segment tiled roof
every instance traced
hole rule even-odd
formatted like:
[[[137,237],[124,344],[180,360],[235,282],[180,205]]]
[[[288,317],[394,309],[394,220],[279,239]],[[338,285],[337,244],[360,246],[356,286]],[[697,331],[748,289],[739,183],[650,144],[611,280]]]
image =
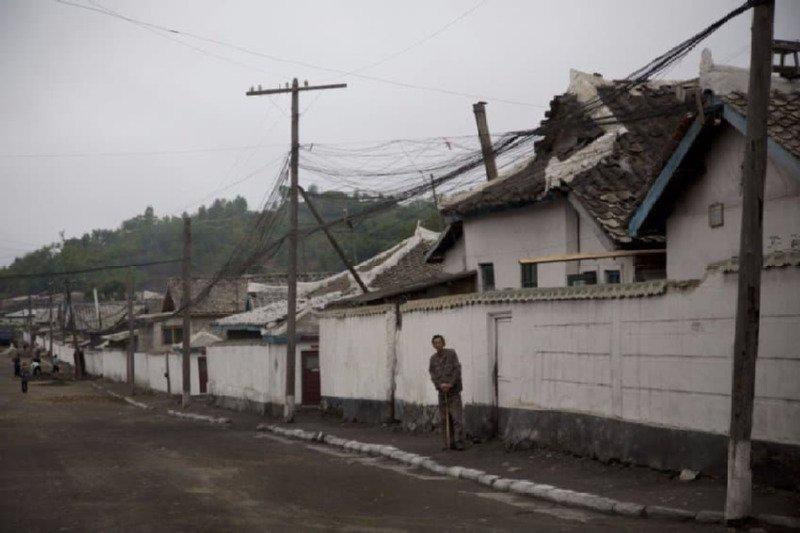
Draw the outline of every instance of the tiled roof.
[[[777,251],[763,255],[763,269],[787,267],[796,267],[800,266],[800,251]],[[709,265],[709,270],[718,270],[724,273],[733,273],[738,272],[739,268],[738,257],[732,257],[730,259]]]
[[[682,93],[695,91],[696,83],[688,82],[648,84],[620,93],[619,82],[607,81],[596,75],[573,72],[569,92],[554,98],[541,126],[543,137],[534,144],[535,154],[515,171],[447,201],[442,208],[445,214],[467,216],[495,209],[521,206],[545,198],[550,191],[571,192],[612,239],[626,245],[633,240],[625,230],[629,220],[688,126],[689,96],[679,101],[676,95],[678,84]],[[663,240],[663,235],[648,235],[635,239],[643,244]],[[582,106],[588,101],[598,101],[602,104],[587,114]]]
[[[191,312],[192,316],[228,315],[245,311],[247,296],[247,279],[221,279],[213,286],[207,296],[192,306]],[[183,292],[182,280],[178,278],[168,280],[162,311],[172,311],[180,309]],[[191,298],[193,302],[212,281],[208,279],[193,279],[190,288]]]
[[[112,329],[125,320],[127,320],[127,302],[123,301],[116,302],[99,303],[100,319],[98,322],[97,310],[92,302],[73,304],[73,308],[75,315],[75,326],[77,330],[94,332]],[[144,305],[135,302],[134,307],[134,315],[144,310]],[[69,310],[66,317],[69,322]]]
[[[287,299],[288,285],[270,285],[254,283],[251,282],[248,287],[248,305],[249,309],[253,309],[265,306],[274,302]]]
[[[361,263],[355,267],[363,281],[370,290],[384,290],[388,288],[417,283],[442,274],[441,265],[429,264],[425,261],[426,252],[436,241],[439,235],[419,226],[413,235],[379,254]],[[298,314],[306,311],[323,309],[329,303],[361,294],[361,290],[349,272],[346,270],[327,278],[313,282],[298,283]],[[287,303],[285,299],[280,299],[244,313],[240,313],[217,320],[214,324],[225,329],[234,329],[238,327],[273,327],[285,319],[287,311]]]
[[[652,296],[663,294],[666,290],[670,282],[666,280],[656,280],[652,281],[621,284],[607,284],[565,287],[509,289],[487,292],[448,296],[438,298],[409,301],[401,306],[401,311],[406,312],[425,310],[437,310],[479,304],[519,303],[539,301],[598,299],[628,298]]]
[[[768,110],[768,135],[776,142],[797,158],[800,158],[800,90],[787,93],[773,90],[771,94]],[[733,107],[745,117],[747,113],[747,95],[740,92],[732,92],[722,97],[724,101]]]

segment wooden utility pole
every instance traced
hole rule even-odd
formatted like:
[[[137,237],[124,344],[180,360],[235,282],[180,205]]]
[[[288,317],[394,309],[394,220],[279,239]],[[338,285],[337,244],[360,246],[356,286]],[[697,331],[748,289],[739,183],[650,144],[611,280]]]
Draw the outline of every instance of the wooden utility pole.
[[[497,178],[497,169],[495,159],[495,155],[493,150],[487,122],[485,108],[486,102],[481,101],[473,104],[473,111],[475,116],[483,157],[487,178],[490,181]]]
[[[767,123],[773,52],[772,47],[774,12],[774,0],[766,0],[754,6],[751,42],[751,55],[744,157],[742,168],[742,212],[740,242],[738,284],[733,361],[733,370],[727,476],[727,492],[724,518],[730,522],[750,517],[752,490],[751,451],[751,438],[755,377],[759,335],[761,270],[763,261],[763,203],[767,157]]]
[[[130,389],[130,394],[135,395],[135,356],[134,333],[134,319],[133,310],[134,288],[134,272],[132,268],[129,270],[127,303],[128,325],[128,330],[129,334],[127,346],[127,379]]]
[[[439,207],[439,203],[438,198],[436,191],[436,189],[434,176],[431,172],[430,176],[430,180],[433,198],[434,204],[438,212]]]
[[[297,290],[297,254],[298,232],[298,171],[299,149],[299,91],[306,91],[345,88],[347,84],[336,84],[309,86],[306,81],[301,88],[296,77],[290,87],[262,90],[260,86],[257,90],[252,88],[245,95],[253,96],[291,93],[292,97],[291,133],[290,194],[290,218],[289,249],[287,315],[286,379],[285,387],[284,419],[287,423],[294,419],[295,388],[295,373]]]
[[[346,256],[344,252],[336,241],[329,228],[325,226],[325,222],[310,200],[309,196],[303,188],[298,186],[298,191],[302,196],[309,210],[320,226],[337,254],[340,258],[361,289],[364,294],[369,293],[368,289],[362,280],[360,276]]]
[[[32,305],[32,295],[29,290],[28,299],[28,304],[26,325],[27,327],[29,337],[28,342],[29,350],[32,357],[34,348],[33,328]]]
[[[182,329],[182,406],[185,407],[189,406],[191,386],[190,377],[190,351],[191,347],[190,343],[191,333],[191,255],[191,220],[188,214],[184,213],[184,235],[182,269]]]
[[[49,309],[49,335],[48,333],[49,341],[49,353],[52,357],[53,353],[53,330],[54,326],[53,307],[53,285],[52,280],[48,282]]]

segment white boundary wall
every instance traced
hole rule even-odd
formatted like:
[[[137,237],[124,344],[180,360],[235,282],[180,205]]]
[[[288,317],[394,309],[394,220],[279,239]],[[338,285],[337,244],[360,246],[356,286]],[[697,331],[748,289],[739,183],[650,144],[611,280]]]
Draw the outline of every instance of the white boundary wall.
[[[498,350],[500,407],[534,411],[565,411],[679,429],[726,434],[729,423],[736,275],[711,272],[698,287],[684,289],[670,288],[664,295],[638,298],[487,303],[433,310],[414,310],[421,302],[402,305],[402,328],[395,334],[386,325],[391,313],[367,314],[362,310],[345,319],[331,314],[321,319],[320,336],[323,395],[354,399],[387,399],[388,379],[384,369],[392,363],[391,346],[396,342],[396,401],[421,405],[435,405],[436,396],[427,374],[431,335],[441,332],[459,355],[462,366],[465,404],[493,404],[492,370],[494,363],[495,318],[508,318],[501,323]],[[800,268],[772,268],[763,271],[759,359],[757,365],[753,438],[765,441],[800,445],[800,298]]]
[[[320,357],[321,391],[323,397],[347,398],[388,401],[391,397],[392,377],[394,370],[394,342],[396,334],[395,322],[396,316],[393,306],[383,306],[370,309],[371,314],[326,318],[320,321]]]
[[[254,342],[235,341],[207,347],[207,360],[209,380],[208,385],[208,393],[213,396],[243,400],[266,404],[284,404],[286,345]],[[298,341],[296,350],[295,385],[295,404],[302,404],[302,351],[316,349],[316,345]]]
[[[172,394],[180,394],[182,390],[182,356],[178,354],[153,354],[136,352],[134,359],[134,378],[137,386],[150,390],[167,392],[167,380],[165,376],[167,362],[169,358],[170,389]],[[104,350],[96,351],[86,349],[85,354],[86,370],[90,375],[102,377],[113,381],[124,382],[127,378],[127,352],[118,350]],[[199,354],[192,354],[190,359],[191,395],[200,395],[198,361]],[[70,345],[54,341],[53,350],[63,362],[74,365],[73,356],[74,348]],[[209,368],[209,386],[211,375]]]

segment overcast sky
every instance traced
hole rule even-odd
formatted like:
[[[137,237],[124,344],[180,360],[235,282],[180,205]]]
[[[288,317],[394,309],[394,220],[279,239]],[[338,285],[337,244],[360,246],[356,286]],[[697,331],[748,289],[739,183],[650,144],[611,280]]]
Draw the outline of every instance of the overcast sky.
[[[117,18],[47,0],[0,0],[0,184],[0,265],[9,263],[14,256],[54,241],[62,229],[69,238],[97,228],[113,228],[152,205],[159,216],[195,209],[205,199],[243,195],[255,207],[275,177],[278,161],[289,145],[288,97],[248,98],[243,93],[254,83],[272,87],[296,77],[313,83],[347,81],[348,89],[301,96],[301,109],[314,102],[301,119],[301,142],[342,142],[472,134],[475,128],[471,105],[477,98],[402,87],[243,53],[194,39],[148,29]],[[68,0],[117,12],[130,17],[231,43],[271,56],[348,71],[391,57],[361,74],[479,96],[486,100],[490,128],[494,133],[537,125],[552,96],[566,90],[570,67],[602,74],[621,78],[738,5],[740,0],[627,1],[407,0],[403,2],[331,1]],[[715,61],[746,66],[749,59],[750,13],[731,21],[665,76],[672,78],[696,77],[701,47],[711,48]],[[776,38],[800,38],[800,1],[777,0]],[[218,191],[272,161],[276,162],[234,187]]]

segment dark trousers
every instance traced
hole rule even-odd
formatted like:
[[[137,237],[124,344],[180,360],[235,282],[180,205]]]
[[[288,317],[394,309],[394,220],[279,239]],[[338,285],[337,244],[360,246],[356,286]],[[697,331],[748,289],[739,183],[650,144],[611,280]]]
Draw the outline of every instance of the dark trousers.
[[[14,375],[15,377],[19,377],[20,375],[20,364],[15,362],[14,365]]]
[[[28,383],[27,379],[23,379],[21,382],[22,393],[27,393],[28,389]]]
[[[449,393],[446,398],[444,394],[440,392],[438,396],[440,419],[442,422],[443,433],[445,426],[445,405],[447,404],[450,418],[451,436],[451,442],[454,444],[459,443],[463,443],[463,410],[462,401],[460,393]]]

